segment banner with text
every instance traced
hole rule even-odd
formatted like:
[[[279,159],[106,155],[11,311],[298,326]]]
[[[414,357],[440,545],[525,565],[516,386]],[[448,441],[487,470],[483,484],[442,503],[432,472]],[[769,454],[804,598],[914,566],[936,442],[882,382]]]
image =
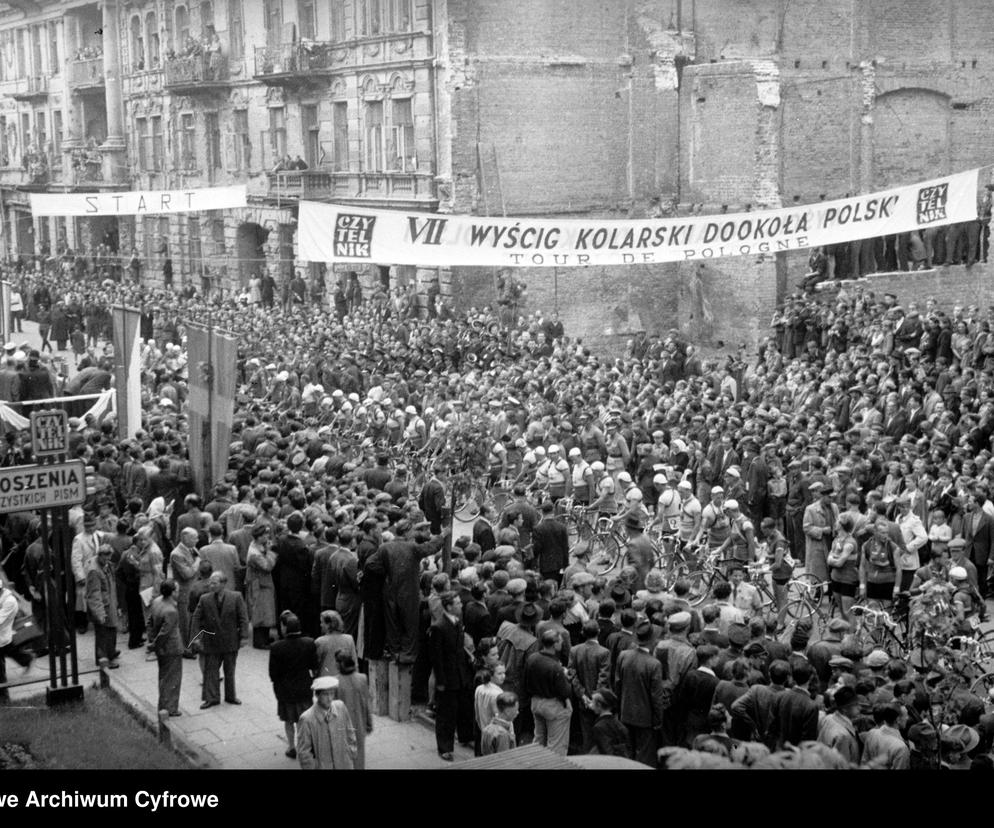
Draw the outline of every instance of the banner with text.
[[[30,207],[33,216],[94,216],[163,214],[225,209],[243,207],[247,205],[247,191],[245,185],[210,188],[163,191],[140,191],[92,193],[30,194]]]
[[[920,183],[855,197],[786,208],[743,213],[636,220],[494,218],[382,210],[305,201],[300,202],[298,232],[300,259],[313,262],[368,263],[437,266],[555,267],[647,264],[788,251],[889,235],[977,219],[978,169]]]

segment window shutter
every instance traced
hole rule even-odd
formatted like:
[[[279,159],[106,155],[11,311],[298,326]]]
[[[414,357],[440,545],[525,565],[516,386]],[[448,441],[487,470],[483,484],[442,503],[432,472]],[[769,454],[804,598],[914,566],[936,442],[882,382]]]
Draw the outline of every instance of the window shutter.
[[[223,154],[225,171],[232,172],[239,170],[239,161],[236,149],[236,135],[231,131],[224,133],[224,141]]]

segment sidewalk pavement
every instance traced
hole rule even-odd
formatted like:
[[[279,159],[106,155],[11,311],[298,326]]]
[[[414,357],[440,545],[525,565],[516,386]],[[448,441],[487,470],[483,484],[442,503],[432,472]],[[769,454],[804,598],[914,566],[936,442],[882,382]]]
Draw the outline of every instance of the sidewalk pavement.
[[[239,706],[224,704],[200,711],[200,674],[197,660],[184,659],[180,708],[182,716],[168,719],[173,736],[201,754],[208,766],[227,769],[299,769],[299,763],[284,756],[287,747],[283,724],[277,717],[277,704],[268,675],[268,651],[244,647],[239,652],[236,674],[238,696],[243,703]],[[374,716],[374,730],[366,739],[366,769],[438,769],[452,766],[438,756],[433,731],[415,719],[399,723],[387,717]],[[145,716],[156,717],[157,689],[157,663],[145,660],[145,647],[128,651],[126,636],[118,635],[120,669],[109,671],[111,685],[127,703],[139,708]],[[45,679],[48,675],[48,657],[36,660],[26,675],[12,662],[8,661],[8,680],[14,683],[29,678]],[[92,631],[77,638],[80,671],[95,667]],[[10,689],[13,702],[45,692],[45,682]],[[456,763],[473,757],[472,750],[456,746]],[[81,676],[80,683],[88,689],[95,683],[95,674]]]

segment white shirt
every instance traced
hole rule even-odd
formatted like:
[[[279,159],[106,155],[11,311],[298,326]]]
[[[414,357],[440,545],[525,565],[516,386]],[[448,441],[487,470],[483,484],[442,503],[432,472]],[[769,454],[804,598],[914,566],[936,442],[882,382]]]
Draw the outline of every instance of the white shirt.
[[[8,588],[0,586],[0,648],[4,647],[10,644],[13,638],[13,628],[19,606],[17,599],[13,592]]]

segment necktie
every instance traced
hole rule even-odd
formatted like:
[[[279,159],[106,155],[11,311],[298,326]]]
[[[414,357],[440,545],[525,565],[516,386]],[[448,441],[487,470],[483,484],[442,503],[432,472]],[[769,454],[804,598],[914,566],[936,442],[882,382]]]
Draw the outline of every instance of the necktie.
[[[737,591],[738,587],[736,584],[733,588],[733,602],[734,604],[737,600]]]

